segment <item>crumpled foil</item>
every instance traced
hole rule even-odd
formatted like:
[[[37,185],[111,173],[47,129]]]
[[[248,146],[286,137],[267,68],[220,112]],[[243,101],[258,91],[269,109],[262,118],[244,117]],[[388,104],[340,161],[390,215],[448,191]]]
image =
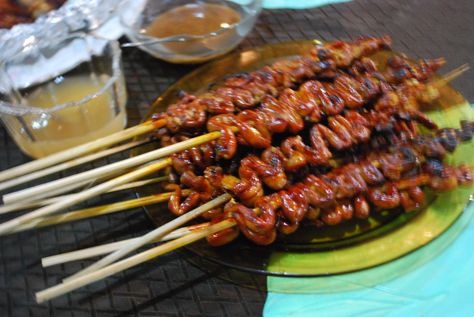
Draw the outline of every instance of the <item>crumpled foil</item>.
[[[51,45],[56,41],[61,41],[72,33],[78,32],[91,33],[97,36],[110,39],[116,39],[122,35],[122,31],[116,22],[116,32],[110,32],[110,25],[107,32],[100,32],[101,27],[108,24],[113,20],[117,20],[119,10],[127,0],[69,0],[59,9],[48,13],[40,17],[33,23],[16,25],[10,29],[0,29],[0,61],[4,61],[8,59],[32,45],[43,47],[47,47]]]
[[[37,50],[41,51],[44,56],[48,56],[52,59],[39,65],[29,65],[27,60],[24,67],[16,67],[12,73],[15,88],[24,88],[47,79],[49,77],[68,71],[85,60],[86,52],[82,52],[72,43],[66,47],[61,47],[72,34],[81,34],[86,36],[85,40],[91,44],[95,52],[101,51],[104,46],[103,40],[115,40],[124,34],[119,22],[120,8],[126,8],[125,2],[136,0],[69,0],[59,9],[48,13],[40,17],[33,23],[16,25],[8,30],[0,29],[0,74],[2,70],[2,64],[15,60],[20,53],[27,53]],[[9,91],[7,84],[0,79],[0,92]],[[61,54],[54,54],[60,47]]]

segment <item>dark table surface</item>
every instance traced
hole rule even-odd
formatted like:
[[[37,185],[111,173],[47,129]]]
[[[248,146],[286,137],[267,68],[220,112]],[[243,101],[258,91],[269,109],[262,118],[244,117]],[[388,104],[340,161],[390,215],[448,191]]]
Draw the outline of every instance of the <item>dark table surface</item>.
[[[141,209],[128,211],[98,218],[0,238],[0,316],[7,316],[256,316],[261,315],[266,295],[265,278],[230,271],[224,268],[212,268],[204,271],[186,261],[190,255],[185,252],[176,252],[89,286],[40,306],[34,302],[34,293],[57,283],[61,279],[92,263],[92,259],[42,269],[39,261],[42,257],[139,235],[154,227]],[[264,10],[254,30],[238,48],[245,49],[268,43],[314,38],[323,40],[348,39],[361,35],[392,35],[395,49],[414,57],[427,58],[443,56],[448,60],[445,72],[464,63],[474,64],[474,23],[474,2],[470,0],[362,0],[305,10]],[[148,105],[171,84],[196,66],[171,65],[155,59],[136,49],[124,50],[124,67],[129,95],[128,110],[130,125],[138,123],[148,110]],[[25,162],[29,159],[21,154],[4,130],[0,128],[0,170]],[[461,91],[468,100],[474,100],[474,70],[453,81],[454,86]],[[90,203],[102,203],[135,197],[132,192],[111,195],[95,199]],[[227,280],[241,280],[237,285]],[[99,161],[95,166],[105,163]]]

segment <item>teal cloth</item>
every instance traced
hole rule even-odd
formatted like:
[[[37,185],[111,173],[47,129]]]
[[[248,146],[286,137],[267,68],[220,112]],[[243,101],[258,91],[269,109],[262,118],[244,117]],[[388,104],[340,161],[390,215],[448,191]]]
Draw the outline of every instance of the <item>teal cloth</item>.
[[[474,204],[470,204],[458,220],[446,232],[426,246],[419,250],[387,264],[360,272],[320,278],[287,278],[269,277],[267,281],[269,290],[264,309],[264,317],[291,316],[329,316],[334,317],[351,316],[362,316],[366,317],[379,316],[397,317],[418,316],[443,317],[447,316],[454,317],[474,316],[474,254],[472,247],[474,240],[474,221],[471,217],[474,213]],[[282,286],[288,289],[290,287],[301,294],[284,294],[272,291]]]
[[[351,1],[349,0],[264,0],[263,7],[267,9],[303,9],[321,6],[325,5]]]

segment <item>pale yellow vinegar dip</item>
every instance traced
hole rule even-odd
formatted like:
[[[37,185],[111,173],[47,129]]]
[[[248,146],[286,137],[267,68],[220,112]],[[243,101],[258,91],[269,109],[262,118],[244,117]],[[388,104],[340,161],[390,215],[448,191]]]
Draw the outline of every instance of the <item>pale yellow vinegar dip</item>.
[[[118,94],[112,93],[114,87],[110,87],[106,92],[79,106],[72,106],[50,114],[36,115],[26,115],[22,117],[23,125],[12,129],[15,139],[24,152],[36,158],[43,157],[53,153],[103,137],[123,129],[126,123],[126,115],[124,107],[126,102],[126,95],[125,90]],[[46,109],[56,105],[82,99],[87,96],[98,92],[101,86],[110,78],[106,75],[102,75],[94,80],[87,76],[74,76],[63,79],[61,83],[57,85],[50,83],[35,90],[27,98],[27,104]],[[24,126],[29,127],[26,133]]]

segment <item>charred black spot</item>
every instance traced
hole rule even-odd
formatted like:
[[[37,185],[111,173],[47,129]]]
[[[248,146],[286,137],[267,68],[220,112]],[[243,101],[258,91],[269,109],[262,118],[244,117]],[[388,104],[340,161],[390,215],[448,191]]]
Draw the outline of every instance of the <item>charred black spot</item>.
[[[455,150],[458,145],[458,141],[456,133],[456,130],[447,128],[443,129],[441,129],[438,133],[438,140],[441,144],[447,151],[452,152]]]
[[[402,147],[401,146],[400,151],[404,157],[407,163],[411,164],[415,164],[417,160],[417,156],[413,150],[411,148],[407,147]]]
[[[311,165],[309,168],[309,173],[310,173],[314,175],[320,175],[329,173],[332,169],[332,167],[328,166],[323,166]]]
[[[392,135],[393,133],[394,127],[393,123],[384,123],[382,124],[377,124],[374,128],[374,130],[378,133],[386,136],[388,135]]]
[[[386,81],[386,79],[381,73],[375,72],[373,75],[375,78],[381,81]]]
[[[230,74],[223,76],[223,79],[224,81],[230,79],[235,78],[250,79],[251,77],[249,73],[247,72],[242,72],[238,73]]]
[[[329,52],[330,54],[329,50],[322,48],[320,49],[319,49],[317,53],[317,57],[321,60],[327,59],[329,56]]]
[[[176,96],[180,99],[181,99],[185,98],[188,95],[187,92],[182,89],[180,89],[176,92]]]
[[[160,113],[154,113],[151,118],[151,119],[155,121],[156,120],[160,119],[162,114]]]
[[[327,184],[332,187],[337,188],[339,186],[341,186],[340,182],[335,178],[327,177],[323,177],[322,180]]]
[[[238,172],[240,165],[240,160],[232,160],[229,165],[227,169],[229,174],[236,174]]]
[[[215,177],[219,175],[217,168],[218,167],[211,167],[207,169],[207,170],[209,177]]]
[[[273,77],[271,73],[264,71],[258,71],[257,74],[263,78],[270,81],[271,79],[272,81]]]
[[[368,78],[364,78],[363,85],[370,91],[376,90],[376,86],[374,85],[373,81]]]
[[[229,77],[242,78],[250,78],[250,74],[247,72],[239,72],[241,73],[236,73]]]
[[[374,135],[375,136],[370,139],[370,146],[374,149],[376,149],[381,148],[386,146],[388,142],[386,138],[382,136],[378,136]]]
[[[280,166],[281,161],[280,160],[277,156],[278,155],[272,155],[271,158],[270,163],[273,167],[277,167]]]
[[[315,61],[313,64],[314,69],[323,70],[325,70],[330,69],[332,64],[330,62],[326,61]]]
[[[168,175],[169,177],[169,182],[172,183],[178,183],[179,178],[175,172],[171,171],[170,171]]]
[[[389,58],[388,58],[386,63],[388,64],[386,65],[393,66],[391,67],[398,65],[398,60],[397,62],[398,57],[394,56]]]
[[[341,103],[344,101],[341,99],[342,98],[336,95],[330,95],[329,98],[332,102],[337,103]]]
[[[417,177],[415,176],[419,175],[419,169],[415,168],[414,168],[404,173],[403,174],[402,178],[406,178]]]
[[[415,145],[421,146],[426,144],[425,136],[421,135],[419,135],[413,139],[412,142]]]
[[[425,167],[429,173],[435,176],[442,177],[444,172],[444,167],[442,161],[430,159],[426,161]]]
[[[409,112],[398,112],[397,114],[396,112],[396,117],[402,120],[407,121],[411,121],[412,119],[412,118]]]
[[[406,68],[401,68],[399,69],[394,72],[394,76],[398,79],[400,79],[400,80],[405,78],[408,77],[409,72],[408,72]]]
[[[217,143],[215,146],[216,152],[219,153],[225,151],[225,147],[221,144]]]
[[[389,43],[385,42],[381,44],[380,43],[380,47],[383,49],[387,50],[391,49],[391,45]]]
[[[462,142],[463,141],[468,141],[472,139],[474,133],[474,129],[473,128],[472,123],[465,120],[462,120],[461,123],[461,129],[457,131],[457,133]]]

